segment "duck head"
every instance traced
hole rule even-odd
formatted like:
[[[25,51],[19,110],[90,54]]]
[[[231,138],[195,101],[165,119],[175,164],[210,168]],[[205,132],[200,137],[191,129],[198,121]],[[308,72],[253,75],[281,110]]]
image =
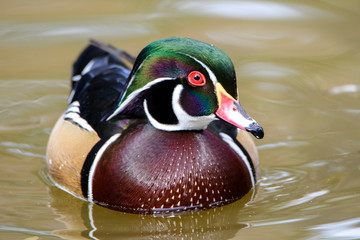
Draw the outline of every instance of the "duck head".
[[[243,130],[251,132],[257,138],[263,138],[263,128],[247,114],[237,100],[237,92],[235,70],[229,57],[219,49],[211,45],[195,40],[187,38],[174,37],[155,41],[142,50],[136,60],[125,89],[118,101],[115,110],[107,119],[130,117],[146,117],[155,128],[167,131],[200,130],[205,129],[211,121],[219,118]]]

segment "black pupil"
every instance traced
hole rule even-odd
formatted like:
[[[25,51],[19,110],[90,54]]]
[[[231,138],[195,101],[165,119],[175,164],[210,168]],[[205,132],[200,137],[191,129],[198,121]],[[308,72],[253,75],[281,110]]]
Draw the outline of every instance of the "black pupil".
[[[197,74],[194,76],[194,80],[199,81],[200,80],[200,76]]]

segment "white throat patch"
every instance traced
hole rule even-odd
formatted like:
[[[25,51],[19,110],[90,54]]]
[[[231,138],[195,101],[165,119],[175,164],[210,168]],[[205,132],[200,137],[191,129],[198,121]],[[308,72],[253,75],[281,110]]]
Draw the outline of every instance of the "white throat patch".
[[[148,109],[147,102],[148,101],[144,100],[144,109],[147,117],[152,125],[156,128],[162,130],[170,131],[193,130],[202,130],[206,128],[211,121],[215,120],[216,117],[215,114],[212,114],[204,116],[192,116],[186,113],[184,109],[181,106],[180,102],[180,98],[183,87],[180,83],[174,89],[172,96],[172,106],[174,113],[178,120],[178,124],[164,124],[157,121],[150,113]]]

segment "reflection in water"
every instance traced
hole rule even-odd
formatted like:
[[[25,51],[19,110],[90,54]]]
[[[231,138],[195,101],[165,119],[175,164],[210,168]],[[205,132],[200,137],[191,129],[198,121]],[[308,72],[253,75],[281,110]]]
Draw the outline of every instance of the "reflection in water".
[[[294,141],[288,140],[290,141],[277,142],[266,144],[258,146],[258,149],[272,149],[281,147],[294,148],[300,147],[302,146],[309,145],[309,143],[305,141]]]
[[[90,239],[143,238],[178,238],[187,237],[210,239],[226,238],[241,239],[360,239],[360,173],[360,130],[359,126],[360,114],[359,100],[360,94],[360,33],[357,29],[360,21],[360,5],[358,1],[285,1],[281,0],[259,1],[226,0],[222,1],[166,1],[109,1],[105,4],[92,1],[44,1],[38,6],[30,1],[3,1],[0,28],[0,155],[1,159],[0,178],[0,232],[2,239]],[[45,165],[44,158],[48,136],[55,121],[65,108],[69,86],[70,65],[89,38],[96,38],[125,48],[135,55],[142,45],[167,36],[187,36],[211,43],[221,48],[231,56],[237,71],[240,100],[268,132],[259,145],[261,175],[254,200],[247,203],[236,202],[225,207],[192,214],[156,217],[117,213],[95,206],[89,211],[90,205],[54,187],[48,192],[49,184],[38,170]]]
[[[240,70],[243,77],[258,77],[274,79],[274,81],[276,81],[280,78],[284,79],[285,78],[289,78],[297,76],[300,74],[299,71],[296,70],[287,66],[282,65],[268,62],[269,63],[263,62],[252,62],[254,63],[249,63],[243,64]],[[286,86],[281,86],[284,87]]]
[[[348,85],[343,85],[331,88],[330,91],[330,93],[336,95],[344,93],[355,93],[360,91],[360,87],[356,85],[352,84],[346,84]]]
[[[330,192],[328,191],[330,190],[320,190],[320,191],[309,193],[302,197],[297,199],[294,199],[283,205],[277,208],[277,210],[279,210],[295,206],[303,204],[311,201],[316,198],[324,195]]]
[[[352,218],[354,219],[350,219],[342,221],[324,224],[319,225],[312,227],[308,229],[316,232],[316,236],[307,239],[340,239],[344,240],[349,239],[359,239],[360,235],[360,218]]]
[[[36,41],[47,39],[47,41],[57,41],[59,36],[63,38],[64,37],[69,36],[74,39],[75,38],[86,39],[93,38],[110,37],[122,35],[124,37],[133,36],[143,37],[149,34],[154,30],[143,24],[133,23],[129,23],[120,18],[116,17],[113,19],[103,19],[102,22],[107,22],[106,27],[97,25],[97,21],[84,21],[54,22],[52,24],[46,23],[41,23],[35,24],[31,23],[19,24],[7,24],[7,30],[9,33],[6,38],[0,40],[7,43],[14,41],[21,42],[28,42],[29,40]]]
[[[187,238],[202,239],[225,239],[232,238],[241,228],[248,227],[248,224],[238,223],[238,215],[243,205],[251,199],[252,193],[247,194],[243,199],[227,206],[211,209],[204,211],[183,214],[161,215],[144,215],[123,213],[111,210],[77,199],[70,195],[55,187],[50,187],[50,193],[52,198],[51,207],[59,216],[58,220],[65,224],[65,228],[53,231],[55,235],[68,239],[79,239],[79,232],[85,238],[100,239],[107,238],[112,236],[118,239],[138,238],[177,239]]]
[[[298,4],[290,4],[286,5],[274,2],[264,1],[220,1],[222,2],[214,1],[207,1],[205,6],[203,1],[192,1],[190,2],[183,2],[176,4],[176,8],[182,11],[190,12],[190,13],[198,15],[199,14],[216,16],[225,18],[244,19],[272,20],[281,19],[302,19],[309,18],[309,14],[319,16],[326,14],[324,11]]]

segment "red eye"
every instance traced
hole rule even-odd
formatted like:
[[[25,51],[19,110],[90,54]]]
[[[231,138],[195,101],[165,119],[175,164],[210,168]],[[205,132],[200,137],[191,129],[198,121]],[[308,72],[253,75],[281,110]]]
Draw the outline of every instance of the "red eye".
[[[188,76],[188,81],[190,85],[195,86],[204,86],[206,83],[206,79],[205,77],[201,72],[197,71],[192,71]]]

